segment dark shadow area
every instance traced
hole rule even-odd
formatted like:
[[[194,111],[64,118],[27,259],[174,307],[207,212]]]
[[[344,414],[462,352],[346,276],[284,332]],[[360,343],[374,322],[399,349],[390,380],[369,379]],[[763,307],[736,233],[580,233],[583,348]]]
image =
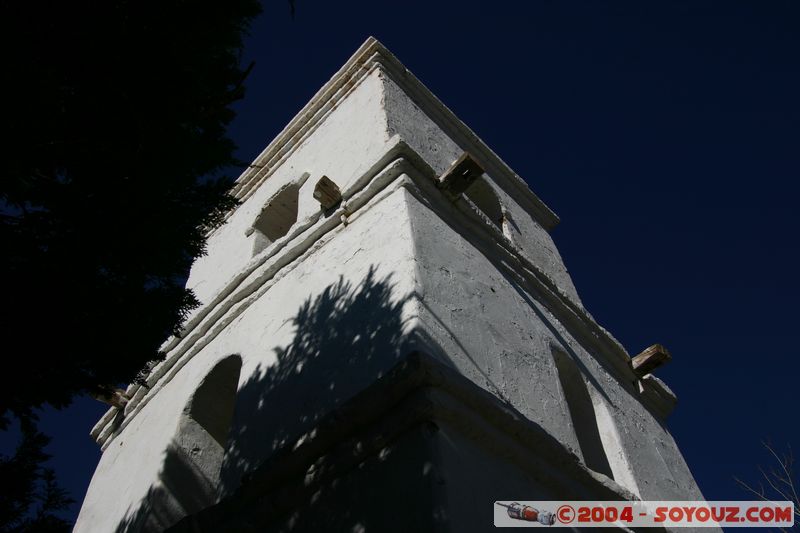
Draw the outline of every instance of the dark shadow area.
[[[372,383],[396,364],[401,355],[409,352],[403,330],[402,308],[410,296],[402,295],[393,300],[391,275],[378,280],[373,266],[360,282],[347,281],[342,277],[319,293],[308,298],[291,319],[295,335],[287,346],[273,348],[277,361],[265,368],[259,368],[236,390],[241,362],[239,356],[231,356],[219,362],[200,384],[186,406],[176,434],[166,452],[158,483],[153,486],[136,509],[131,511],[115,530],[119,533],[164,531],[185,516],[197,513],[239,487],[243,476],[254,469],[283,445],[297,438],[315,426],[324,416]]]
[[[255,232],[255,240],[252,254],[255,255],[266,248],[272,243],[287,234],[292,225],[297,221],[300,185],[291,183],[279,191],[263,208],[253,225]]]
[[[188,433],[187,426],[194,426],[208,435],[214,442],[224,449],[231,424],[235,404],[239,376],[242,363],[240,356],[230,356],[217,363],[204,379],[193,395],[186,408],[179,432],[182,436]]]
[[[139,509],[121,524],[117,532],[161,531],[187,515],[194,515],[219,499],[244,498],[253,491],[266,490],[251,474],[268,467],[275,491],[257,504],[265,515],[278,516],[295,508],[296,501],[285,501],[284,488],[291,493],[323,474],[337,479],[333,499],[318,502],[313,495],[309,503],[335,515],[337,523],[364,526],[385,522],[374,517],[386,500],[386,494],[361,493],[360,487],[374,487],[391,478],[393,490],[406,490],[405,499],[422,498],[437,506],[437,520],[445,520],[446,509],[435,501],[436,481],[430,472],[431,435],[410,433],[396,442],[407,442],[392,452],[395,461],[385,462],[386,449],[379,432],[372,441],[368,432],[354,441],[347,440],[314,461],[313,467],[299,477],[288,467],[301,459],[296,457],[307,433],[317,432],[326,419],[328,426],[349,426],[360,423],[361,415],[351,409],[339,409],[350,400],[390,372],[407,354],[421,347],[448,368],[453,363],[432,338],[423,331],[408,329],[402,315],[404,306],[415,293],[396,295],[391,275],[378,279],[372,266],[361,282],[340,279],[306,300],[290,320],[294,332],[289,344],[273,348],[268,344],[263,349],[275,351],[275,362],[257,368],[239,388],[218,481],[191,457],[193,448],[180,441],[180,434],[167,451],[159,485],[150,490]],[[187,407],[187,413],[197,412],[193,419],[200,422],[217,407],[213,393],[204,400],[195,398]],[[374,506],[370,512],[344,509],[340,496],[358,494],[359,503]],[[482,372],[487,381],[478,386],[490,389],[492,396],[507,404],[499,388]],[[286,516],[288,527],[300,527],[306,518]],[[218,425],[206,423],[210,436],[221,435]],[[611,475],[595,461],[589,466]],[[204,383],[197,390],[220,390]],[[219,506],[208,508],[212,515]],[[432,507],[428,507],[427,521]]]
[[[177,444],[173,443],[167,448],[162,469],[159,475],[160,484],[151,488],[137,509],[123,520],[116,529],[116,533],[151,532],[161,532],[185,516],[199,511],[210,505],[216,488],[197,466],[194,460]]]
[[[242,359],[237,355],[231,355],[218,362],[199,384],[184,408],[176,433],[165,453],[163,466],[158,476],[159,483],[151,488],[137,509],[116,528],[118,533],[162,531],[175,523],[186,515],[195,513],[215,503],[220,471],[232,419]]]
[[[496,226],[501,226],[503,218],[502,207],[498,198],[492,187],[484,179],[479,178],[465,191],[464,196]]]
[[[436,204],[426,201],[423,196],[410,190],[415,198],[434,212],[447,227],[467,240],[474,250],[483,256],[509,284],[558,342],[560,348],[570,355],[586,377],[610,405],[614,403],[571,346],[570,341],[566,339],[553,322],[553,318],[544,313],[539,306],[546,308],[557,318],[560,314],[559,309],[554,309],[549,296],[509,267],[509,262],[513,263],[513,253],[506,248],[490,233],[488,243],[474,235],[474,229],[481,226],[465,226],[462,219],[447,210],[439,208]],[[487,380],[501,399],[505,399],[501,389],[487,376],[463,345],[457,341],[457,337],[453,336],[462,351]],[[492,194],[496,200],[496,195],[489,185],[484,182],[478,189],[484,199]],[[610,375],[615,375],[615,371],[603,357],[596,357],[597,361],[603,366]],[[449,329],[432,308],[423,301],[422,303],[434,316],[441,327]],[[562,322],[572,336],[576,331],[566,323]],[[575,335],[575,340],[586,346],[585,342]],[[619,383],[630,390],[630,384]],[[502,206],[500,206],[500,214],[502,217]],[[488,199],[487,205],[493,204]],[[481,230],[488,232],[488,227]]]
[[[221,474],[220,495],[224,496],[238,487],[243,476],[279,448],[314,427],[321,417],[367,386],[393,366],[402,354],[407,352],[401,311],[409,296],[392,297],[391,276],[376,280],[374,266],[358,285],[341,278],[318,295],[308,298],[291,320],[296,334],[289,345],[274,349],[278,361],[266,368],[260,368],[240,387],[229,444]]]

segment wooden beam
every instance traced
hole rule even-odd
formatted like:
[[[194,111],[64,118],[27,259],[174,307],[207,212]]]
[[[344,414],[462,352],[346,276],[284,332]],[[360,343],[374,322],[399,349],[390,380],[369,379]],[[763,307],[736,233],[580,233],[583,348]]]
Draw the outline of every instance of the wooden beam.
[[[468,152],[464,152],[438,179],[438,187],[446,191],[452,195],[456,196],[462,193],[478,178],[484,173],[483,169]]]
[[[320,202],[322,209],[327,211],[339,203],[342,199],[341,191],[335,183],[326,176],[323,175],[317,182],[314,189],[313,196],[316,200]]]
[[[636,356],[631,359],[631,365],[635,373],[640,377],[642,377],[653,372],[657,368],[668,362],[672,359],[671,355],[667,349],[661,344],[654,344],[646,349]]]
[[[106,393],[99,393],[93,394],[94,399],[107,404],[119,409],[124,409],[130,398],[126,395],[124,390],[120,389],[115,389]]]

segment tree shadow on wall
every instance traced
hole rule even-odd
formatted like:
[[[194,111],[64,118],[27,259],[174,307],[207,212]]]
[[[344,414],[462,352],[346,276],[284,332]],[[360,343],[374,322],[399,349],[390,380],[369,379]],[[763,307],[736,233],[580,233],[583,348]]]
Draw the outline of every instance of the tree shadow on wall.
[[[150,488],[136,510],[128,514],[116,528],[116,533],[148,532],[163,531],[185,516],[200,511],[213,503],[216,486],[197,467],[195,461],[179,446],[174,442],[165,450],[163,466],[159,474],[159,483]]]
[[[408,353],[409,335],[404,331],[403,308],[410,296],[392,299],[393,286],[390,275],[378,280],[372,266],[361,283],[355,284],[342,278],[314,297],[309,297],[291,320],[294,330],[294,339],[285,347],[273,348],[278,361],[265,368],[259,367],[239,389],[228,448],[222,467],[219,495],[223,497],[231,493],[240,485],[243,475],[251,471],[275,451],[313,428],[323,416],[371,383],[395,365],[402,354]]]
[[[136,509],[129,513],[116,529],[117,533],[165,530],[185,516],[194,514],[233,492],[240,486],[242,477],[253,470],[280,448],[315,427],[324,416],[362,390],[397,364],[398,360],[410,351],[415,334],[407,328],[401,313],[410,296],[393,294],[395,285],[390,274],[379,279],[372,266],[361,281],[347,281],[342,277],[305,301],[289,320],[295,333],[288,345],[264,348],[275,352],[276,360],[271,364],[258,367],[240,387],[236,395],[236,405],[218,483],[197,467],[196,458],[190,455],[191,449],[180,445],[180,435],[176,435],[166,451],[158,482],[151,487]],[[280,306],[280,301],[270,305]]]

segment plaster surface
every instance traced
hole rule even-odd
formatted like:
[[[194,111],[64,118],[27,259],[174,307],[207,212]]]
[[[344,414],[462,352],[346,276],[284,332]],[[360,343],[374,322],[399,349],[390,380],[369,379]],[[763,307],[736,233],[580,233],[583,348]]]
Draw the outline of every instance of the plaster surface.
[[[468,394],[506,407],[543,432],[583,489],[645,499],[703,499],[664,422],[675,398],[655,377],[637,378],[624,348],[587,313],[548,231],[559,221],[525,184],[381,45],[370,38],[239,179],[235,191],[242,203],[209,238],[208,255],[195,261],[188,283],[203,303],[186,322],[183,335],[165,342],[166,360],[153,368],[146,387],[129,386],[130,401],[123,412],[111,409],[91,432],[104,449],[74,531],[159,531],[213,503],[234,498],[264,463],[312,438],[320,423],[382,378],[417,349],[474,386]],[[387,479],[400,479],[399,490],[419,495],[421,510],[436,505],[441,519],[452,504],[478,506],[478,500],[497,488],[513,465],[490,442],[511,438],[509,426],[477,436],[463,433],[470,409],[456,409],[435,438],[413,431],[401,440],[397,462],[367,459],[362,472],[341,482],[346,486],[380,485]],[[487,170],[477,185],[499,208],[502,218],[466,193],[454,199],[437,189],[435,178],[466,150]],[[208,420],[191,415],[203,382],[233,356],[240,364],[232,385],[220,384],[214,397],[233,406]],[[259,225],[263,211],[288,190],[296,200],[296,220],[274,231]],[[451,483],[443,490],[403,471],[408,463],[436,465],[442,478],[485,487],[471,496]],[[561,485],[527,474],[512,478],[509,487],[558,498]],[[313,197],[314,185],[324,174],[341,189],[343,202],[325,211]],[[343,489],[325,504],[337,509],[351,489]],[[556,358],[564,356],[574,370],[566,372]],[[431,518],[418,508],[414,525]],[[363,501],[376,504],[383,497],[376,492]],[[285,522],[283,528],[301,530],[299,523]]]

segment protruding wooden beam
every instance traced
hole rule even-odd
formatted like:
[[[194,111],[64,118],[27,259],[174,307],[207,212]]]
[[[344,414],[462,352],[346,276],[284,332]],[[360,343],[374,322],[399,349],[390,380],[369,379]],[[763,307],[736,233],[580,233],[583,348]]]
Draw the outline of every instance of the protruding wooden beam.
[[[323,210],[327,210],[330,209],[339,203],[342,199],[341,191],[335,183],[326,176],[323,175],[317,182],[314,189],[313,196],[320,204]]]
[[[124,409],[130,398],[126,395],[124,390],[120,389],[115,389],[106,394],[102,393],[97,393],[93,394],[94,399],[120,409]]]
[[[484,173],[483,168],[472,157],[469,153],[465,152],[438,178],[438,187],[452,195],[456,196],[462,193],[478,178]]]
[[[651,373],[657,368],[668,362],[672,359],[668,350],[662,344],[654,344],[646,349],[636,356],[631,359],[631,364],[634,371],[639,377],[641,377]]]

